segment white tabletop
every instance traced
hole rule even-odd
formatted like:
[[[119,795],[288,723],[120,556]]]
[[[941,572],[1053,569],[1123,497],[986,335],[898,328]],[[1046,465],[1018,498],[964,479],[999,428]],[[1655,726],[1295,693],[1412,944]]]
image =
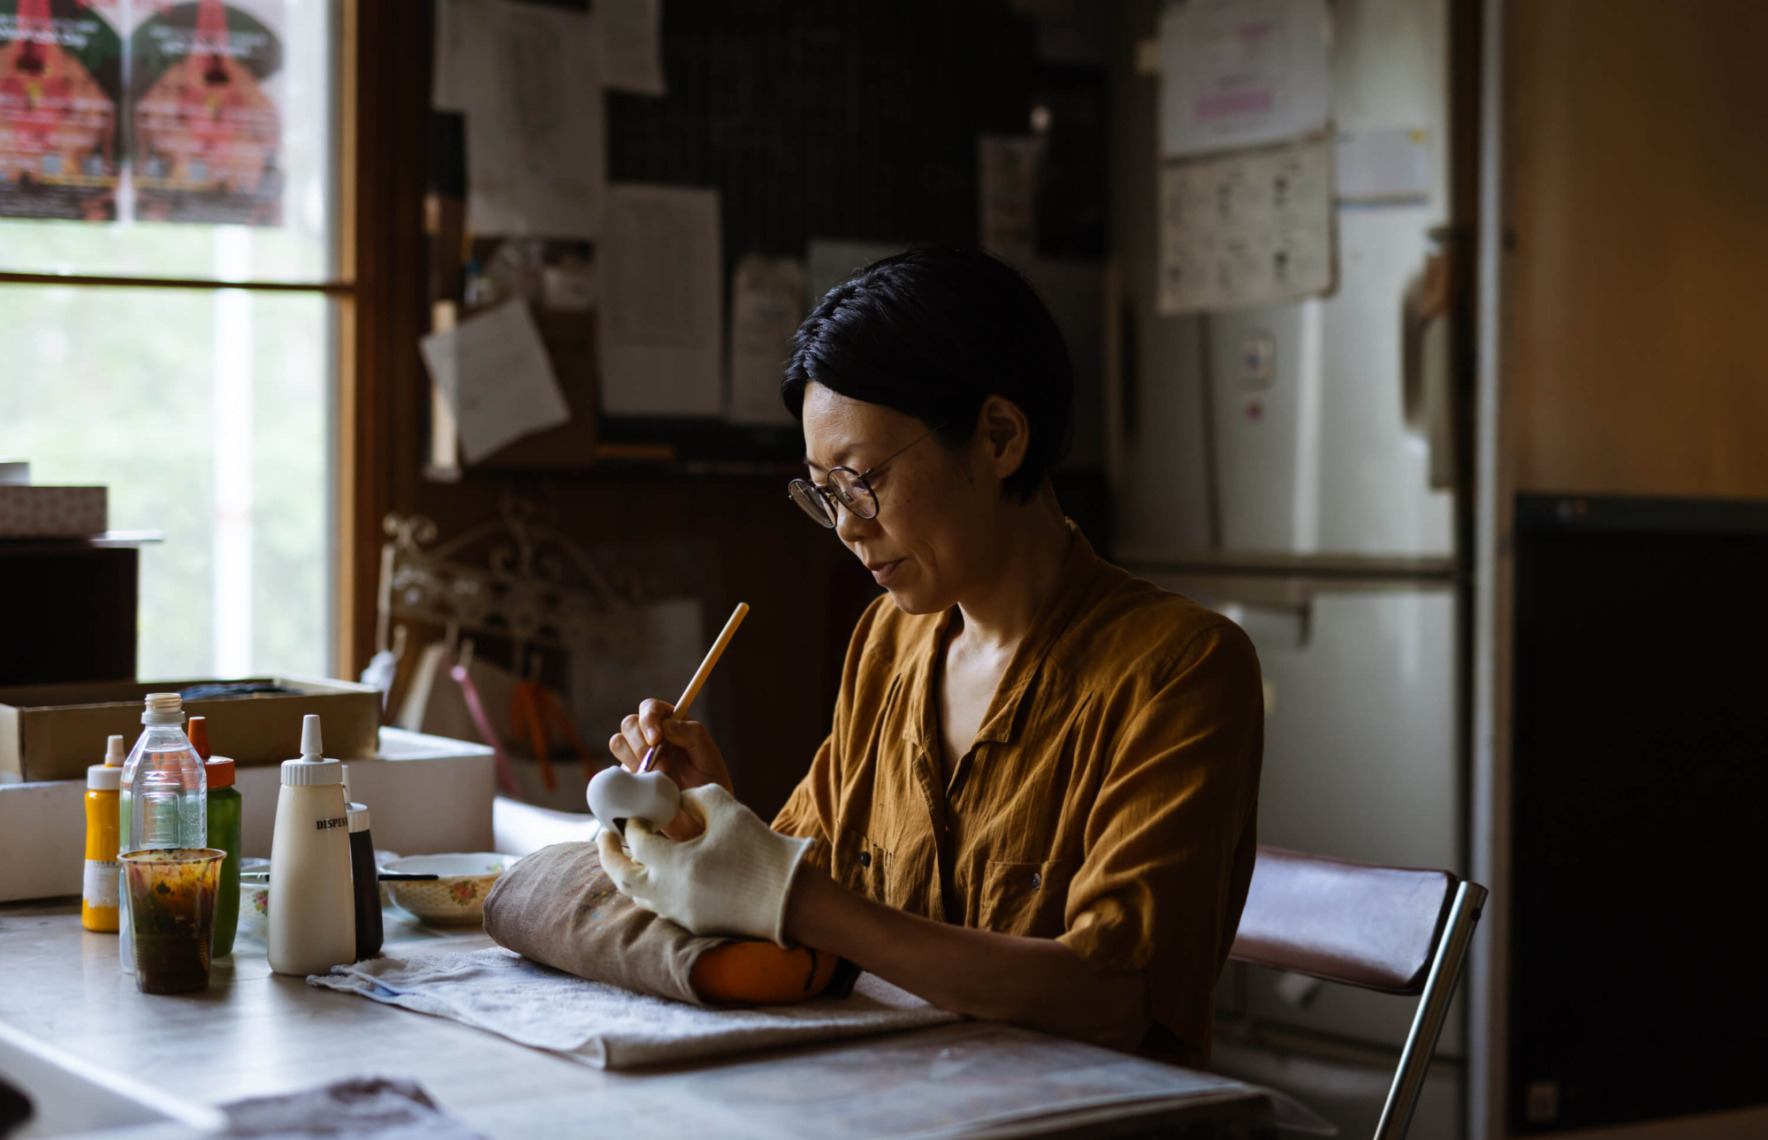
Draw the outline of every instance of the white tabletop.
[[[1237,1082],[1004,1025],[975,1022],[639,1072],[607,1072],[458,1024],[316,987],[270,972],[262,943],[242,934],[233,956],[216,962],[208,992],[175,997],[141,995],[117,966],[117,936],[83,931],[77,901],[0,906],[0,1020],[56,1046],[189,1099],[214,1105],[249,1096],[286,1093],[353,1076],[412,1077],[446,1111],[494,1138],[591,1135],[635,1138],[952,1136],[961,1135],[1131,1135],[1186,1124],[1206,1128],[1186,1135],[1268,1136],[1270,1104],[1260,1092]],[[479,949],[492,944],[481,930],[426,927],[388,909],[386,953]]]

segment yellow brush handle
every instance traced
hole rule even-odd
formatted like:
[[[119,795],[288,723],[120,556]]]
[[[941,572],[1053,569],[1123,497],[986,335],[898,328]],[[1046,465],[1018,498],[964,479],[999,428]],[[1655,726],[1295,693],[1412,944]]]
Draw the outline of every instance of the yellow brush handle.
[[[676,704],[673,715],[680,716],[686,713],[749,610],[748,604],[739,602],[726,624]]]
[[[687,712],[734,634],[749,610],[748,604],[739,602],[726,624],[676,704],[673,715],[680,716]],[[658,746],[652,746],[641,760],[638,771],[643,772],[649,771]]]

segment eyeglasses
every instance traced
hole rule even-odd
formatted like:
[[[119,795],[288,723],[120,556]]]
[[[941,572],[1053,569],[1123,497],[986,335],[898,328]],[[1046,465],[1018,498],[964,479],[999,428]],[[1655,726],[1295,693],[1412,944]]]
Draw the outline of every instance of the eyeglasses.
[[[827,484],[817,484],[803,478],[791,480],[788,494],[811,518],[825,528],[834,528],[838,522],[837,503],[859,519],[870,520],[877,517],[878,505],[875,493],[869,485],[868,479],[895,458],[941,429],[936,426],[862,473],[857,473],[846,467],[830,468]]]

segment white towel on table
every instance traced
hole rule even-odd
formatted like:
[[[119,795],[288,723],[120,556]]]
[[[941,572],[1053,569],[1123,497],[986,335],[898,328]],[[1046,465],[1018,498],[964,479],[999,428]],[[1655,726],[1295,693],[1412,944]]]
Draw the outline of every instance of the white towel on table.
[[[710,1009],[642,995],[558,971],[495,946],[470,953],[440,953],[373,959],[308,978],[309,983],[459,1022],[602,1068],[622,1069],[913,1028],[958,1020],[958,1015],[937,1008],[870,974],[861,975],[850,998],[741,1009]]]

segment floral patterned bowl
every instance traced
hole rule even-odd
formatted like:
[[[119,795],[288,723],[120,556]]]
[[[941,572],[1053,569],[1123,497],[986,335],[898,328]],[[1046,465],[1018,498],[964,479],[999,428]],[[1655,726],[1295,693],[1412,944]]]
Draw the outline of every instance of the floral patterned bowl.
[[[517,860],[518,856],[490,853],[406,856],[384,864],[381,870],[391,872],[434,873],[441,877],[432,881],[390,881],[384,883],[394,903],[418,918],[427,922],[472,924],[482,922],[484,900],[498,877]]]

